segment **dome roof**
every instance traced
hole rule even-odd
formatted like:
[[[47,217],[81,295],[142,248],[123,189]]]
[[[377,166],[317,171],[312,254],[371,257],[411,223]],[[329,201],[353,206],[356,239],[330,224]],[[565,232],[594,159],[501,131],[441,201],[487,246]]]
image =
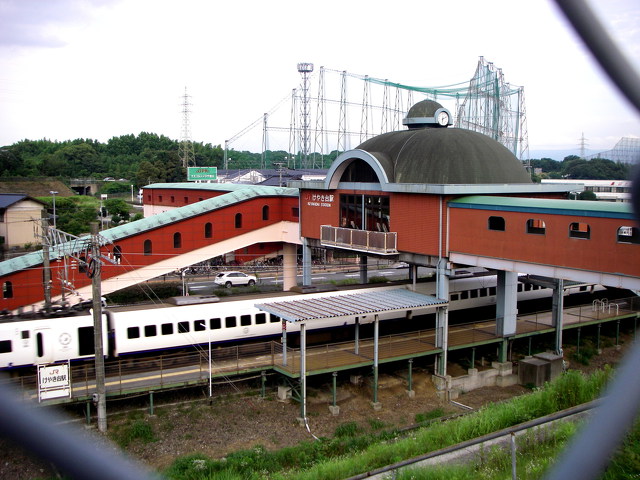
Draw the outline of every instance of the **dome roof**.
[[[529,175],[519,160],[505,147],[494,139],[479,133],[468,130],[455,128],[421,128],[387,133],[372,138],[359,145],[357,149],[366,151],[377,159],[390,183],[466,184],[489,184],[532,183]],[[417,103],[409,112],[408,116],[421,117],[428,116],[429,111],[418,109],[432,108],[431,101]]]

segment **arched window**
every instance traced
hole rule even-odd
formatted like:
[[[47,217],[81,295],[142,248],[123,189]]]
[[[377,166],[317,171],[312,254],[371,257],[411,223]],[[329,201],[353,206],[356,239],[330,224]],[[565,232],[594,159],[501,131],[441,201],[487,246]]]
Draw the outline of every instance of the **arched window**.
[[[241,213],[237,213],[235,216],[235,228],[242,228],[242,215]]]
[[[176,248],[180,248],[182,247],[181,242],[181,234],[180,232],[176,232],[173,236],[173,247]]]
[[[115,247],[114,245],[113,254],[114,258],[117,263],[120,264],[122,259],[122,247],[118,245],[116,245]]]
[[[262,208],[262,220],[269,220],[269,207],[268,205],[264,205]]]
[[[544,221],[540,219],[528,219],[526,226],[526,233],[530,234],[534,234],[543,235],[546,233],[546,225]]]
[[[490,230],[501,231],[505,231],[505,221],[503,217],[497,216],[490,216],[488,219],[488,229]]]
[[[152,241],[149,239],[148,239],[144,241],[143,247],[143,251],[145,256],[148,256],[152,254]]]
[[[204,237],[207,238],[212,238],[213,234],[213,227],[211,222],[207,222],[204,226]]]
[[[13,298],[13,289],[12,282],[10,281],[5,281],[3,285],[3,298],[6,299]]]
[[[569,226],[569,237],[571,238],[590,239],[590,228],[589,224],[577,222],[572,222]]]
[[[640,244],[640,231],[637,227],[629,226],[621,226],[617,232],[617,242],[621,243]]]

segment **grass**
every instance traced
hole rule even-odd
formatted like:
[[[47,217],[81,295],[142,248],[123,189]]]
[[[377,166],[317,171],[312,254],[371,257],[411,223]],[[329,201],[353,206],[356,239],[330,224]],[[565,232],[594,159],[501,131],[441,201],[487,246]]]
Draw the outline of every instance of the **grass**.
[[[442,423],[435,423],[400,437],[396,430],[373,434],[367,433],[353,422],[344,423],[337,428],[333,439],[322,438],[315,442],[304,442],[294,447],[287,447],[271,453],[259,446],[232,454],[222,460],[213,460],[202,457],[187,457],[177,460],[164,474],[169,478],[180,480],[184,479],[235,478],[253,479],[264,478],[280,479],[289,478],[316,480],[342,479],[448,446],[580,404],[596,398],[611,374],[608,369],[586,376],[577,371],[567,372],[552,383],[527,395],[517,397],[506,403],[490,404],[474,413]],[[426,412],[425,417],[434,417],[438,412]],[[456,475],[447,478],[470,478]]]

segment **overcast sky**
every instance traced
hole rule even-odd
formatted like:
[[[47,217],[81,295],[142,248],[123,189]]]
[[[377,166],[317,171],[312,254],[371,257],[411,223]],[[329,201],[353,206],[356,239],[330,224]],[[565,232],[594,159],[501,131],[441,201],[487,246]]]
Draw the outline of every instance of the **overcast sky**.
[[[550,0],[406,0],[394,3],[386,1],[326,0],[322,2],[252,0],[231,2],[179,0],[0,0],[0,147],[20,140],[93,138],[103,142],[114,136],[152,132],[179,140],[182,126],[181,101],[186,86],[191,97],[191,136],[194,141],[220,145],[268,111],[300,84],[298,61],[414,86],[438,86],[470,80],[480,56],[500,67],[509,83],[525,87],[530,150],[577,149],[583,132],[590,150],[608,150],[623,136],[640,136],[639,117],[611,84]],[[640,2],[636,0],[590,0],[591,5],[627,57],[640,70]]]

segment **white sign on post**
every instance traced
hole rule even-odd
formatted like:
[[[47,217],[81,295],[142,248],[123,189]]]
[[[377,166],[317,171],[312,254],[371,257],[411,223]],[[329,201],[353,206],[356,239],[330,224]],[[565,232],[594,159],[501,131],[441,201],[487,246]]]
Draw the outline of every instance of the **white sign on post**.
[[[43,365],[38,365],[39,395],[39,401],[55,398],[66,397],[71,397],[71,384],[69,363],[65,364]]]

